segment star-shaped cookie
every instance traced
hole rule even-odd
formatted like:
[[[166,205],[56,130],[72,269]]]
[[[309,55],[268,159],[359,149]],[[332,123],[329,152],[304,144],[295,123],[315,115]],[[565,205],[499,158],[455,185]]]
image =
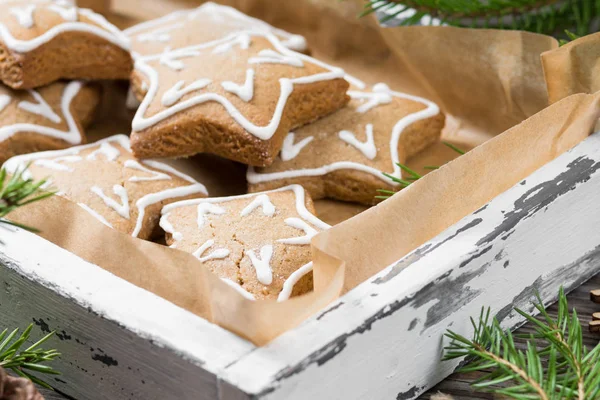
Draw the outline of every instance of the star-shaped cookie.
[[[14,157],[4,164],[4,168],[10,173],[29,167],[24,176],[37,179],[48,178],[47,186],[57,190],[57,194],[74,201],[105,225],[139,238],[146,239],[150,237],[158,225],[161,207],[177,200],[207,196],[208,192],[204,186],[188,176],[163,163],[151,160],[139,161],[132,156],[128,137],[124,135],[116,135],[91,144],[74,147],[64,150],[43,152]]]
[[[236,32],[249,31],[272,33],[279,38],[284,46],[296,51],[303,52],[307,51],[306,41],[302,36],[289,33],[274,27],[260,20],[249,16],[231,7],[208,2],[194,9],[176,11],[160,18],[144,22],[129,28],[123,32],[131,39],[131,50],[135,57],[162,53],[167,48],[174,50],[181,48],[204,43],[219,39]]]
[[[374,204],[378,189],[395,189],[397,184],[385,176],[383,171],[400,179],[402,171],[396,164],[405,160],[438,140],[444,124],[444,116],[437,105],[426,99],[393,91],[387,85],[379,83],[370,90],[352,90],[348,92],[352,100],[346,107],[329,116],[287,134],[280,155],[271,166],[263,168],[249,168],[247,176],[250,192],[266,190],[297,183],[303,185],[310,193],[313,199],[330,198],[367,204]]]
[[[348,100],[343,70],[325,64],[306,55],[288,50],[273,34],[251,33],[236,33],[206,44],[183,48],[137,59],[132,80],[133,90],[137,97],[143,100],[133,120],[132,147],[135,155],[140,158],[189,156],[198,153],[206,152],[251,165],[266,166],[272,162],[281,148],[285,134],[291,129],[305,124],[341,108]]]
[[[57,82],[41,88],[20,91],[14,90],[0,84],[0,164],[15,155],[46,150],[62,149],[85,142],[85,136],[82,130],[82,126],[86,126],[91,120],[99,100],[98,90],[79,81],[68,82]]]
[[[103,17],[90,10],[77,8],[68,1],[34,0],[7,0],[0,2],[0,80],[12,88],[19,89],[39,87],[59,79],[127,79],[132,69],[132,61],[129,52],[129,40],[125,35]]]
[[[286,300],[292,295],[299,295],[312,290],[312,268],[310,242],[312,236],[330,227],[315,216],[311,199],[299,185],[292,185],[269,192],[221,198],[211,198],[182,201],[168,205],[163,209],[160,224],[167,234],[167,243],[173,247],[191,253],[214,273],[236,288],[248,298]]]

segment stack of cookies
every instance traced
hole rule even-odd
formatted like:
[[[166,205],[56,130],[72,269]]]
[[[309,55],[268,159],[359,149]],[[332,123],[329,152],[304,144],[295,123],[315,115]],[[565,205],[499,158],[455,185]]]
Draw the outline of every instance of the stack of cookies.
[[[50,177],[50,184],[106,225],[145,240],[162,233],[169,247],[192,253],[204,265],[247,298],[283,300],[312,290],[311,237],[330,226],[316,218],[312,199],[329,198],[372,205],[378,189],[393,189],[396,184],[382,173],[402,177],[398,164],[437,141],[445,120],[438,107],[430,101],[395,91],[382,82],[370,87],[339,69],[309,56],[310,50],[302,37],[278,29],[229,7],[207,3],[196,9],[181,11],[130,28],[122,33],[111,27],[102,35],[96,34],[101,25],[87,11],[70,11],[86,22],[65,22],[57,28],[53,10],[57,2],[15,1],[21,7],[0,18],[0,45],[8,55],[0,59],[2,80],[12,88],[29,88],[61,78],[74,79],[121,78],[130,71],[129,53],[123,51],[129,44],[134,61],[130,89],[137,105],[130,136],[116,135],[93,144],[13,157],[4,167],[13,172],[27,165],[29,177]],[[10,96],[25,96],[10,112],[0,112],[0,121],[35,110],[36,123],[45,125],[39,134],[28,124],[19,132],[11,123],[4,156],[74,146],[83,140],[80,125],[89,119],[91,101],[71,102],[83,96],[69,86],[85,87],[82,83],[54,83],[38,91],[10,91]],[[210,197],[203,185],[155,158],[181,158],[201,153],[209,153],[247,165],[248,194],[223,198]],[[7,32],[47,44],[38,46],[32,62],[16,50],[11,50]],[[78,134],[49,134],[65,119],[65,129],[75,126]],[[34,7],[34,24],[26,29],[30,22],[28,11]],[[69,47],[83,54],[67,56]],[[72,14],[64,10],[56,15],[72,18]],[[53,85],[62,85],[63,98]]]

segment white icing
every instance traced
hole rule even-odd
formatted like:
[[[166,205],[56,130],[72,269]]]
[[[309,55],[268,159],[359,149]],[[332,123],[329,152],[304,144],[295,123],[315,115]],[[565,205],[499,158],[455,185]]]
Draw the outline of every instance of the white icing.
[[[313,270],[313,263],[309,262],[301,267],[295,271],[286,279],[284,283],[281,291],[278,296],[277,301],[279,302],[284,301],[289,299],[296,283],[303,277],[309,273]]]
[[[193,184],[198,183],[193,178],[181,172],[167,164],[158,161],[152,160],[142,160],[141,162],[146,165],[150,166],[152,168],[160,170],[167,172],[172,175],[176,176],[184,180]],[[204,193],[207,194],[209,193]]]
[[[359,113],[365,113],[370,110],[380,105],[392,103],[392,96],[388,87],[384,85],[385,86],[377,86],[383,84],[376,84],[373,88],[373,92],[367,92],[349,91],[348,94],[351,98],[356,99],[367,100],[355,109]]]
[[[32,102],[24,100],[18,103],[18,107],[31,113],[42,116],[46,118],[55,123],[61,123],[61,118],[54,111],[41,95],[37,91],[33,90],[28,90],[28,93],[35,99],[37,103]]]
[[[292,66],[297,67],[303,67],[304,65],[301,59],[293,55],[285,55],[277,52],[271,49],[264,49],[259,52],[257,56],[249,58],[248,63],[251,64],[261,64],[265,63],[276,64],[283,64]]]
[[[11,103],[12,99],[12,97],[8,95],[4,94],[0,94],[0,112],[1,112]]]
[[[294,84],[302,84],[334,79],[343,78],[344,74],[343,70],[328,65],[305,55],[295,53],[286,48],[273,36],[268,34],[262,35],[270,41],[281,54],[296,57],[320,66],[328,71],[308,76],[290,79],[284,78],[280,79],[280,95],[271,120],[267,126],[257,126],[244,117],[240,111],[228,100],[222,96],[215,93],[200,93],[159,112],[149,117],[144,116],[158,91],[159,81],[158,73],[148,62],[156,59],[160,60],[173,54],[177,55],[186,54],[227,42],[229,38],[223,39],[200,45],[189,47],[160,55],[141,58],[136,61],[136,69],[146,75],[150,82],[150,86],[145,97],[137,111],[132,123],[133,131],[139,132],[169,117],[198,104],[210,101],[218,102],[227,110],[233,119],[237,122],[249,133],[262,140],[268,140],[273,136],[279,126],[287,100],[292,92]],[[260,35],[255,32],[251,35]]]
[[[242,85],[240,85],[230,81],[225,81],[221,83],[222,88],[227,91],[235,94],[241,99],[246,102],[248,102],[253,98],[254,90],[254,75],[255,73],[253,69],[247,69],[246,74],[245,83]]]
[[[105,156],[108,161],[115,161],[121,154],[119,150],[112,146],[111,146],[109,142],[102,142],[99,148],[88,154],[86,158],[88,160],[96,160],[98,155],[101,154]]]
[[[34,26],[33,13],[37,5],[31,4],[29,5],[25,5],[21,7],[10,7],[9,11],[17,20],[20,25],[25,28],[30,28]]]
[[[241,33],[228,42],[222,44],[215,47],[212,52],[214,54],[219,54],[227,52],[237,45],[239,45],[241,49],[249,49],[251,42],[251,38],[249,34],[245,33]]]
[[[129,200],[128,196],[127,191],[123,186],[119,185],[113,185],[113,193],[119,197],[121,204],[120,204],[113,199],[105,195],[103,191],[100,187],[96,186],[92,186],[91,191],[100,197],[107,206],[111,208],[115,211],[122,217],[126,219],[130,219],[130,213]]]
[[[200,203],[197,208],[197,222],[198,228],[203,228],[205,220],[204,215],[207,214],[222,215],[226,212],[224,208],[215,205],[210,203]]]
[[[14,37],[6,26],[0,23],[0,39],[7,48],[20,53],[25,53],[33,50],[47,43],[62,33],[71,32],[85,32],[99,37],[107,41],[128,51],[129,49],[129,39],[113,25],[108,22],[104,17],[86,9],[79,9],[79,14],[85,17],[95,24],[91,24],[82,22],[67,22],[54,26],[40,35],[28,40],[21,40]]]
[[[47,7],[48,9],[57,13],[66,21],[74,22],[78,20],[78,15],[76,6],[63,6],[56,4],[52,4]]]
[[[63,131],[50,127],[28,123],[18,123],[11,125],[0,127],[0,142],[20,132],[31,132],[63,140],[72,145],[81,143],[81,134],[78,126],[74,120],[70,110],[71,103],[73,99],[77,94],[82,86],[82,82],[74,81],[67,84],[64,89],[61,100],[61,110],[69,129],[68,131]],[[34,106],[40,106],[33,103],[26,102]],[[32,92],[37,94],[37,92],[33,91]],[[23,103],[22,101],[19,105]],[[54,112],[50,109],[52,113]],[[55,117],[50,117],[55,119]]]
[[[130,87],[127,92],[126,103],[126,105],[125,103],[127,109],[134,110],[138,108],[140,104],[139,100],[138,100]]]
[[[82,160],[82,157],[78,156],[65,156],[52,159],[45,159],[35,160],[34,165],[46,168],[53,169],[58,171],[73,172],[73,168],[63,164],[59,164],[62,162],[77,162]]]
[[[209,79],[199,79],[184,87],[185,83],[183,80],[181,80],[174,84],[174,86],[167,90],[163,95],[161,99],[162,105],[166,107],[171,106],[176,103],[185,95],[191,92],[202,89],[209,85],[212,81]]]
[[[170,175],[156,171],[151,170],[145,167],[138,162],[134,160],[126,160],[123,167],[133,169],[151,174],[152,175],[148,177],[144,177],[134,176],[129,178],[128,181],[133,182],[149,181],[166,180],[170,180],[172,179]]]
[[[283,141],[283,145],[281,151],[280,156],[283,161],[288,161],[296,157],[304,147],[310,143],[314,138],[313,136],[309,136],[294,144],[295,137],[295,133],[289,132]]]
[[[164,25],[179,21],[192,21],[198,17],[207,15],[216,22],[230,25],[234,24],[242,30],[249,30],[275,34],[282,39],[282,44],[292,50],[303,52],[307,50],[307,44],[305,38],[299,35],[291,34],[285,31],[273,27],[263,21],[246,15],[232,7],[220,5],[210,2],[208,2],[193,10],[179,10],[160,18],[138,24],[125,30],[124,33],[130,36],[155,29]]]
[[[294,217],[286,218],[285,221],[286,225],[304,231],[305,235],[300,237],[296,237],[281,239],[277,240],[277,242],[286,244],[301,245],[310,244],[311,239],[319,232],[312,227],[302,219]]]
[[[181,70],[185,68],[185,64],[179,59],[200,56],[200,52],[193,50],[181,49],[172,51],[168,47],[161,55],[159,59],[159,63],[170,68],[174,70]]]
[[[202,254],[204,254],[208,249],[214,245],[215,241],[211,239],[209,239],[196,250],[192,253],[199,261],[203,263],[209,260],[216,259],[223,259],[229,256],[230,252],[228,249],[222,248],[217,249],[207,255],[203,257]]]
[[[273,277],[272,274],[272,269],[270,263],[273,253],[273,245],[265,245],[260,248],[260,258],[255,254],[254,250],[248,250],[246,253],[250,259],[252,264],[255,269],[258,281],[265,285],[271,285]]]
[[[79,206],[85,210],[102,223],[107,226],[111,228],[113,228],[112,224],[111,224],[101,215],[95,211],[85,204],[83,203],[77,203]]]
[[[339,132],[339,138],[345,142],[358,149],[368,159],[372,160],[376,157],[377,153],[377,149],[374,142],[373,125],[368,123],[366,126],[366,139],[363,143],[357,139],[354,133],[349,131],[343,130]]]
[[[234,289],[239,293],[245,298],[249,300],[255,300],[255,299],[254,295],[253,295],[247,291],[237,283],[232,281],[232,280],[225,278],[221,278],[221,280]]]
[[[179,232],[175,231],[175,229],[168,219],[168,215],[164,215],[160,217],[159,226],[167,233],[171,234],[173,239],[177,242],[182,240],[183,238],[183,234]],[[176,243],[172,245],[168,247],[174,248],[176,247]]]
[[[174,24],[168,25],[154,30],[137,35],[137,40],[140,42],[169,42],[171,39],[169,32],[179,28],[181,28],[185,25],[182,23],[176,23]]]
[[[268,173],[257,173],[253,166],[248,168],[247,177],[248,182],[253,184],[283,179],[287,179],[299,177],[321,176],[339,170],[351,169],[368,173],[376,177],[393,186],[397,186],[398,183],[383,175],[381,170],[357,162],[343,161],[339,161],[320,167]],[[406,127],[418,121],[427,119],[439,114],[439,107],[434,103],[426,99],[403,93],[392,91],[384,84],[378,84],[373,87],[373,91],[385,92],[394,97],[410,100],[424,104],[426,108],[417,112],[405,116],[396,122],[392,130],[390,141],[390,153],[392,162],[390,175],[401,179],[402,171],[398,166],[399,160],[398,148],[400,136]]]
[[[275,213],[276,209],[270,200],[267,194],[260,194],[249,204],[241,211],[240,216],[244,217],[248,215],[255,209],[262,206],[262,212],[264,216],[272,217]]]

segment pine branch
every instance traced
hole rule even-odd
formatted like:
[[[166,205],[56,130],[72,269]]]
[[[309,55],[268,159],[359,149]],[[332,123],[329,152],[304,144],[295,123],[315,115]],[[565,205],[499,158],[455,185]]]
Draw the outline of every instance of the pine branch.
[[[5,169],[0,170],[0,224],[16,226],[34,232],[38,231],[34,228],[26,226],[4,219],[6,215],[18,208],[34,202],[40,201],[53,195],[53,191],[43,191],[42,187],[46,184],[46,180],[35,181],[32,179],[24,176],[29,166],[27,166],[22,170],[18,170],[11,176],[8,175]]]
[[[474,389],[518,399],[597,399],[600,395],[600,344],[590,351],[583,344],[582,329],[576,311],[569,312],[566,296],[562,287],[559,294],[559,309],[557,318],[553,319],[544,308],[541,298],[537,294],[537,301],[534,305],[541,315],[539,319],[519,309],[515,310],[534,326],[535,334],[526,336],[527,346],[525,351],[517,349],[513,334],[508,330],[503,330],[496,318],[490,319],[490,310],[482,311],[477,322],[471,319],[474,330],[471,340],[450,330],[444,335],[450,339],[450,343],[445,349],[444,361],[466,357],[467,364],[457,371],[462,372],[470,372],[477,371],[485,374],[472,385]],[[546,347],[538,349],[540,343]]]
[[[19,330],[18,328],[9,333],[7,329],[0,333],[0,367],[10,369],[18,375],[26,378],[41,386],[52,389],[50,385],[29,373],[32,371],[52,375],[58,375],[61,373],[46,365],[42,365],[47,362],[55,359],[61,355],[55,349],[47,350],[43,350],[40,346],[44,343],[55,333],[53,331],[32,345],[22,350],[23,346],[30,336],[33,325],[29,325],[27,329],[17,337]]]
[[[574,36],[583,36],[594,31],[600,17],[600,1],[596,0],[490,0],[486,1],[474,0],[365,0],[364,11],[359,15],[363,16],[377,11],[381,16],[380,21],[384,23],[394,20],[398,20],[400,26],[415,25],[435,25],[442,24],[455,26],[522,30],[552,35],[563,40],[573,40],[573,36],[565,31],[574,31]]]
[[[403,171],[407,173],[408,177],[405,179],[399,178],[390,174],[384,172],[383,175],[400,186],[401,189],[406,188],[415,181],[423,177],[423,175],[419,174],[415,171],[405,165],[400,163],[395,164]],[[392,190],[382,189],[378,189],[377,192],[382,194],[374,197],[382,200],[389,198],[397,192]],[[465,154],[465,151],[448,142],[442,141],[442,143],[454,151],[461,155]],[[423,168],[432,170],[440,168],[439,166],[426,166]]]

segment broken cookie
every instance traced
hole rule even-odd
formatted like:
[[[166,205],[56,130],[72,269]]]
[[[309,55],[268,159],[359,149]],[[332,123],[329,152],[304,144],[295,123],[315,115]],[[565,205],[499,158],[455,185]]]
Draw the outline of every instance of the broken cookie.
[[[444,116],[437,105],[423,98],[393,91],[386,85],[379,83],[370,90],[352,90],[348,92],[352,100],[346,107],[329,116],[287,134],[280,155],[271,166],[260,168],[249,167],[247,177],[250,192],[267,190],[295,183],[300,184],[310,193],[313,199],[330,198],[367,204],[374,204],[378,189],[397,189],[397,184],[383,173],[402,178],[401,168],[397,165],[437,141],[444,125]]]
[[[268,192],[230,197],[188,200],[170,204],[163,209],[160,225],[167,234],[167,243],[172,247],[191,253],[210,270],[249,298],[286,300],[291,296],[305,293],[312,290],[312,268],[310,242],[312,237],[329,226],[316,217],[311,199],[299,185],[293,185]]]
[[[157,227],[162,207],[172,202],[184,199],[206,196],[208,194],[205,187],[190,177],[181,173],[170,166],[153,160],[139,161],[132,156],[127,135],[116,135],[91,144],[74,147],[64,150],[43,152],[14,157],[7,161],[3,167],[10,173],[21,171],[29,165],[23,176],[38,179],[48,178],[47,187],[57,190],[58,194],[77,203],[102,223],[119,231],[144,239],[149,238]]]
[[[259,33],[239,33],[205,44],[183,48],[137,59],[132,80],[133,91],[142,102],[133,120],[132,148],[137,158],[172,157],[183,157],[206,152],[251,165],[264,166],[271,164],[281,148],[285,134],[290,130],[331,113],[345,105],[348,100],[343,70],[330,66],[303,54],[294,52],[283,46],[274,35]]]

